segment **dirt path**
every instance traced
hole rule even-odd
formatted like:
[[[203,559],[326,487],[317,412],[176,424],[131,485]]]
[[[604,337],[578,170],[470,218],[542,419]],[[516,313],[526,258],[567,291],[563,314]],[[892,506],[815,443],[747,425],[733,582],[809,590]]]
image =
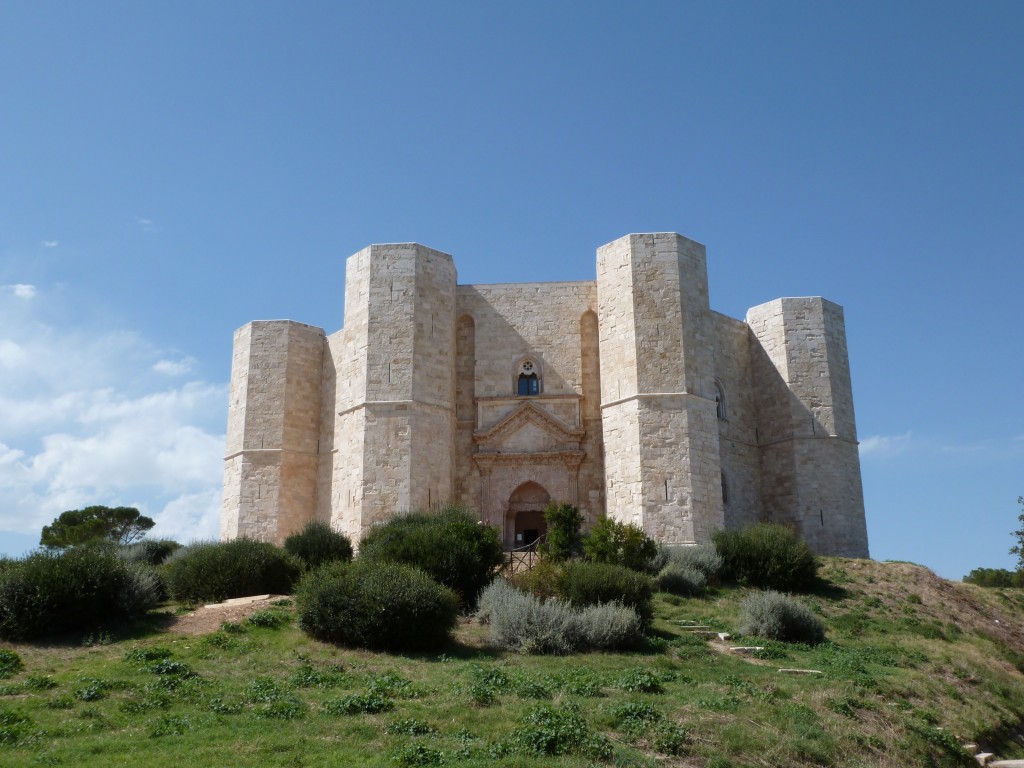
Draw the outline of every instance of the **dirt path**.
[[[260,595],[256,596],[238,598],[215,604],[205,605],[190,613],[176,617],[166,631],[188,635],[202,635],[217,631],[224,622],[241,622],[256,611],[269,607],[271,603],[287,597],[280,595]]]

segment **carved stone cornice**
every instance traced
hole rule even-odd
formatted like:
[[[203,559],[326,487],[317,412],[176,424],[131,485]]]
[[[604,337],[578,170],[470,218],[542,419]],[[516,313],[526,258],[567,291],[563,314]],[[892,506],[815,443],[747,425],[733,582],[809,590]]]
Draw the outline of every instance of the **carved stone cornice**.
[[[474,454],[472,458],[482,473],[488,473],[498,466],[519,466],[563,464],[570,469],[577,469],[585,458],[585,453],[580,450],[540,452],[532,453],[501,453],[483,452]]]
[[[500,421],[488,429],[474,432],[473,439],[478,444],[491,443],[513,433],[524,425],[531,423],[541,428],[559,442],[572,442],[579,443],[586,434],[582,426],[570,426],[556,416],[532,402],[523,403]]]

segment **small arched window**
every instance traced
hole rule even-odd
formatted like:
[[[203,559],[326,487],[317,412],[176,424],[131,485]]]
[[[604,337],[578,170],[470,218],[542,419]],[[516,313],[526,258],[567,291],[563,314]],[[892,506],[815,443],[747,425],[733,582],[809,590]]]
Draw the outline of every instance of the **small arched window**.
[[[719,382],[715,381],[715,391],[716,413],[718,419],[723,421],[727,419],[726,401],[723,389]]]
[[[520,366],[517,384],[517,394],[521,396],[528,396],[539,395],[540,389],[540,380],[536,365],[530,360],[524,360]]]

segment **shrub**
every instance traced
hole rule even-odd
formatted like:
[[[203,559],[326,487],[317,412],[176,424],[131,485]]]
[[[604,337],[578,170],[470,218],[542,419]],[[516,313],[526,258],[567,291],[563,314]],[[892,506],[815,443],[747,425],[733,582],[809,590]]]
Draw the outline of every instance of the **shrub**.
[[[577,704],[571,702],[558,707],[547,704],[537,704],[527,712],[522,726],[513,732],[505,745],[506,751],[542,755],[578,755],[598,760],[607,760],[611,758],[613,750],[606,737],[592,732],[583,717]]]
[[[127,561],[146,564],[152,566],[162,565],[171,555],[182,547],[180,543],[167,539],[160,539],[154,540],[146,539],[136,543],[122,546],[120,550],[120,556]]]
[[[300,627],[315,638],[347,646],[391,650],[423,650],[441,647],[446,641],[457,619],[458,599],[453,590],[440,586],[420,570],[403,564],[360,560],[353,563],[331,563],[306,575],[296,589],[296,603]]]
[[[178,601],[214,601],[266,593],[290,593],[302,570],[300,562],[281,549],[269,543],[241,538],[225,542],[201,542],[190,545],[176,553],[165,565],[165,577],[170,595]]]
[[[807,591],[814,587],[819,563],[806,543],[786,527],[774,524],[759,524],[739,530],[719,530],[713,536],[714,544],[723,561],[722,574],[723,578],[741,585],[792,592]]]
[[[432,766],[440,766],[444,764],[444,757],[442,752],[418,743],[411,743],[400,748],[391,756],[396,764],[402,768],[428,768]]]
[[[545,556],[555,562],[561,562],[579,556],[582,552],[581,528],[583,517],[576,507],[566,502],[551,501],[543,512],[547,528],[546,539],[541,546],[541,551]]]
[[[313,519],[299,532],[291,535],[285,539],[284,546],[285,550],[300,560],[311,570],[326,563],[336,561],[348,561],[352,559],[353,551],[350,539],[342,533],[334,530],[328,523]]]
[[[125,615],[136,615],[161,602],[167,598],[168,594],[166,585],[161,575],[153,566],[140,562],[126,564],[126,580],[121,590],[118,598],[120,611]]]
[[[657,588],[661,591],[677,595],[689,597],[698,597],[704,594],[707,584],[707,579],[704,573],[694,568],[670,561],[659,573],[656,579]]]
[[[800,642],[814,644],[822,642],[825,637],[824,626],[818,617],[803,603],[796,599],[774,591],[751,593],[743,602],[740,615],[740,632],[745,635],[751,635],[784,642]]]
[[[337,715],[374,714],[393,710],[395,705],[391,699],[378,693],[369,693],[361,695],[351,695],[325,702],[323,708],[328,714]]]
[[[487,614],[480,617],[490,625],[490,643],[497,647],[529,653],[570,654],[582,645],[578,627],[573,619],[574,613],[570,607],[559,601],[552,599],[542,603],[534,596],[516,589],[502,579],[498,579],[484,591],[480,603],[486,607]]]
[[[662,546],[659,550],[659,556],[656,560],[660,566],[659,571],[671,563],[681,567],[691,568],[703,574],[708,584],[715,584],[719,578],[723,563],[722,559],[716,550],[713,544],[698,544],[694,545]]]
[[[3,649],[0,649],[0,679],[5,679],[10,677],[24,669],[23,663],[20,657],[15,651]]]
[[[591,606],[606,603],[618,602],[636,611],[645,625],[649,624],[653,617],[652,602],[653,582],[647,575],[623,566],[613,564],[573,561],[564,564],[558,584],[559,596],[577,606]]]
[[[504,551],[498,530],[481,524],[465,509],[453,505],[434,513],[416,513],[394,518],[384,525],[374,529],[360,543],[360,558],[369,561],[402,563],[419,568],[439,583],[454,590],[466,605],[474,605],[480,592],[492,579],[495,571],[504,561]]]
[[[264,609],[253,612],[246,620],[246,624],[254,627],[276,629],[288,624],[291,618],[289,612],[276,608]]]
[[[649,564],[658,554],[657,544],[643,533],[643,529],[631,524],[624,524],[606,517],[601,519],[590,529],[583,542],[584,554],[587,559],[594,562],[619,565],[638,571],[646,570]]]
[[[584,647],[595,650],[610,650],[630,648],[639,645],[643,638],[644,628],[643,621],[635,609],[624,606],[617,601],[588,607],[577,613],[576,620]]]
[[[1024,587],[1024,570],[1011,571],[1000,568],[975,568],[968,575],[963,577],[963,582],[985,587],[1007,588],[1012,587]]]
[[[563,602],[553,599],[542,602],[532,595],[515,588],[503,580],[496,580],[481,596],[481,605],[486,607],[486,619],[490,626],[490,643],[496,647],[528,653],[549,654],[568,654],[580,650],[611,650],[631,647],[639,643],[643,635],[643,625],[635,610],[613,603],[577,610]]]
[[[112,547],[79,546],[60,551],[40,551],[15,561],[0,572],[0,637],[12,640],[23,640],[94,628],[107,621],[121,619],[144,612],[156,604],[146,580],[137,578],[132,568],[117,557]]]
[[[517,587],[531,593],[542,600],[558,596],[559,592],[558,583],[562,574],[561,564],[545,556],[536,562],[534,566],[528,570],[524,570],[512,577],[511,581]]]

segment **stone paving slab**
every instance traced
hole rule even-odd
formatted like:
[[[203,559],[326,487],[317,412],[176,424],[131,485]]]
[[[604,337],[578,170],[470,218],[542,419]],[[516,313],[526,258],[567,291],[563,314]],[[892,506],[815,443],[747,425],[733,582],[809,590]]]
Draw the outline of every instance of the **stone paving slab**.
[[[267,594],[258,595],[235,598],[226,600],[220,603],[207,604],[202,607],[208,609],[215,608],[219,608],[250,604],[257,602],[269,600],[280,596]]]

